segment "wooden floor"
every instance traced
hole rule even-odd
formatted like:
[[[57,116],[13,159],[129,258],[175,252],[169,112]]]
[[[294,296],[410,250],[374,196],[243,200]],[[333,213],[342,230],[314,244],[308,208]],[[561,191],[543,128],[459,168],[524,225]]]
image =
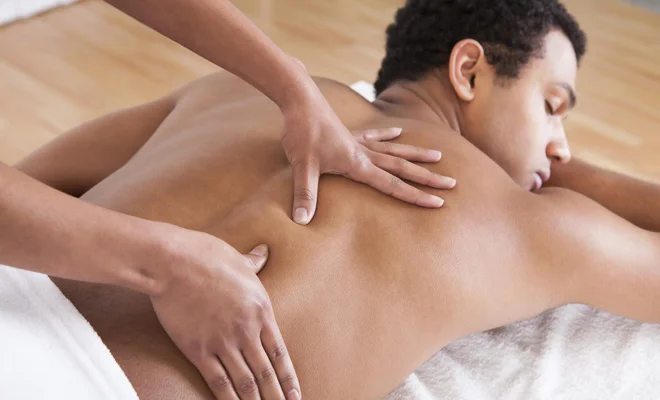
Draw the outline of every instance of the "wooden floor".
[[[100,114],[155,98],[195,78],[216,70],[213,66],[125,16],[98,0],[88,0],[29,20],[0,28],[0,160],[10,164],[67,129]],[[614,0],[566,0],[567,7],[575,14],[590,38],[589,50],[578,79],[579,102],[576,109],[565,123],[575,154],[592,162],[660,182],[660,16]],[[384,30],[403,0],[235,0],[234,2],[286,51],[304,61],[312,74],[331,77],[346,83],[362,80],[373,81],[384,52]]]

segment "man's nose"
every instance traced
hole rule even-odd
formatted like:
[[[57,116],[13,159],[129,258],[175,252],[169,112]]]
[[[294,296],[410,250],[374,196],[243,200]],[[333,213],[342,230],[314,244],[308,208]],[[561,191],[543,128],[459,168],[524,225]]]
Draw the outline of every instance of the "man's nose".
[[[546,151],[547,156],[550,160],[554,162],[567,163],[571,160],[572,154],[571,156],[570,148],[563,128],[562,126],[555,136],[552,141],[548,145]]]

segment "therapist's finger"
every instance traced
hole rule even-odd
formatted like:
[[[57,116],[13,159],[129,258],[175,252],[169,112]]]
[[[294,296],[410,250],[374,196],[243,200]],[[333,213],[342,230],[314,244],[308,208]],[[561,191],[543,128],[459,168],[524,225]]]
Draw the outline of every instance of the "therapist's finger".
[[[268,258],[269,253],[269,249],[267,245],[261,244],[253,249],[250,253],[244,255],[248,262],[247,263],[248,267],[252,268],[255,273],[259,273],[266,263]]]
[[[355,138],[359,143],[364,144],[371,141],[385,141],[394,139],[401,135],[403,129],[399,128],[387,128],[383,129],[371,129],[362,131],[354,132],[353,134]]]
[[[239,400],[238,397],[234,391],[230,377],[220,361],[216,356],[210,356],[204,361],[204,365],[199,368],[199,371],[214,395],[219,400]]]
[[[219,356],[231,380],[235,392],[240,400],[259,400],[259,389],[255,377],[245,361],[241,353],[235,349],[231,349]]]
[[[368,185],[386,194],[408,203],[428,208],[435,208],[442,207],[444,200],[438,197],[420,190],[406,183],[398,177],[389,173],[370,162],[367,166],[349,175],[350,178]]]
[[[260,394],[262,399],[267,400],[280,400],[284,398],[283,392],[279,383],[277,375],[268,356],[265,351],[259,338],[258,342],[243,350],[243,356],[256,379]]]
[[[402,158],[395,157],[379,153],[372,152],[369,156],[375,166],[389,172],[394,175],[400,178],[427,186],[439,189],[451,189],[456,185],[456,181],[452,178],[446,177],[432,172],[420,166],[410,162]]]
[[[442,155],[439,151],[409,145],[390,142],[367,142],[362,145],[375,152],[402,158],[410,161],[425,162],[436,162],[440,160]]]
[[[318,191],[318,183],[320,175],[318,166],[308,163],[304,164],[300,163],[292,166],[293,170],[294,188],[294,198],[292,214],[293,221],[301,225],[307,225],[314,216],[316,207]]]
[[[264,349],[276,373],[280,387],[285,396],[286,400],[300,400],[302,397],[299,381],[294,369],[293,365],[281,334],[274,320],[269,323],[266,323],[262,332],[261,339]]]

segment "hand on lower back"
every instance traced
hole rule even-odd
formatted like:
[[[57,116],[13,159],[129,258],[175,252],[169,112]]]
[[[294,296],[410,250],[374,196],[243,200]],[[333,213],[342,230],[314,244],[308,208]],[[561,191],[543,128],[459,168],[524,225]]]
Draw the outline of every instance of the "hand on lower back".
[[[281,137],[283,148],[292,166],[294,183],[294,200],[292,216],[297,223],[306,224],[313,218],[316,208],[319,176],[324,173],[337,174],[371,186],[382,192],[404,201],[424,207],[434,208],[442,206],[443,200],[405,183],[403,179],[439,189],[450,189],[456,184],[453,179],[437,175],[409,161],[436,162],[440,159],[440,153],[436,151],[398,144],[384,142],[400,136],[401,129],[384,129],[359,132],[354,134],[348,131],[318,89],[314,87],[309,92],[308,99],[283,110],[284,126]]]
[[[164,290],[158,296],[152,296],[153,307],[162,325],[172,340],[181,351],[198,369],[218,399],[256,400],[261,399],[300,399],[300,387],[287,351],[276,323],[269,297],[256,275],[267,261],[268,251],[266,245],[259,246],[244,256],[223,241],[202,233],[189,231],[189,235],[177,246],[186,248],[176,254],[184,254],[173,261],[172,274]]]

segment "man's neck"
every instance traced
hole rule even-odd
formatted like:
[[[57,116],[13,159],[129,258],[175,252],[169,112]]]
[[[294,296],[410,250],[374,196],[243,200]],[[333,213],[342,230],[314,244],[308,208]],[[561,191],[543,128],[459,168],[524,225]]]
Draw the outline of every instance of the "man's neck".
[[[376,107],[393,116],[404,118],[410,118],[432,123],[445,125],[460,134],[461,121],[459,101],[449,80],[443,71],[437,70],[416,81],[401,81],[393,84],[380,94],[374,103]]]

